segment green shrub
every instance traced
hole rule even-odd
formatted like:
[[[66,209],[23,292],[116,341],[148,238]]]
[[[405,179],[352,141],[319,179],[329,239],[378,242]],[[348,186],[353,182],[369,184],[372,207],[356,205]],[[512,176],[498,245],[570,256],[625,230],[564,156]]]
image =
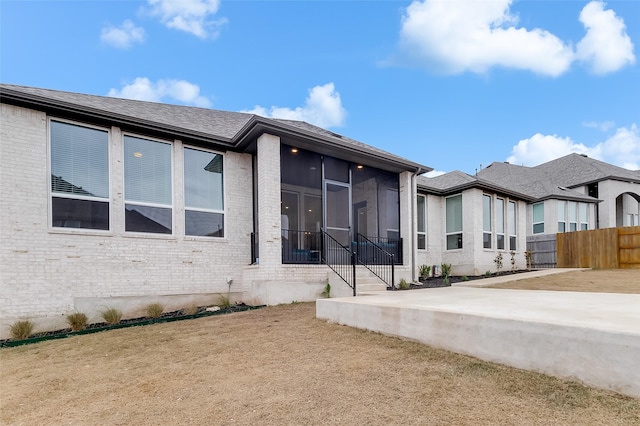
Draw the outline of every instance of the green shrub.
[[[12,339],[19,340],[27,339],[33,333],[34,325],[31,321],[27,320],[21,320],[17,321],[10,326],[10,332]]]
[[[470,279],[465,275],[464,274],[461,278],[462,281],[465,282],[463,281],[467,281]]]
[[[399,284],[399,288],[403,290],[406,290],[410,288],[410,285],[404,278],[400,280]]]
[[[491,273],[489,270],[485,272],[485,276],[486,278],[490,278],[491,277]]]
[[[88,323],[88,319],[87,315],[81,312],[75,312],[66,316],[66,320],[72,331],[79,331],[85,329]]]
[[[101,315],[104,321],[108,324],[113,325],[118,324],[121,320],[123,315],[121,311],[116,308],[112,307],[111,308],[107,308],[99,313],[101,314]]]
[[[163,305],[159,303],[154,303],[147,305],[145,309],[147,316],[151,318],[160,318],[165,309],[164,305]]]
[[[323,293],[322,291],[322,296],[326,298],[330,298],[331,296],[331,286],[328,282],[325,287]]]
[[[431,266],[423,264],[419,268],[419,275],[422,277],[427,278],[430,274]]]
[[[443,282],[446,286],[450,284],[450,278],[452,266],[452,264],[441,263],[441,274],[443,278]]]

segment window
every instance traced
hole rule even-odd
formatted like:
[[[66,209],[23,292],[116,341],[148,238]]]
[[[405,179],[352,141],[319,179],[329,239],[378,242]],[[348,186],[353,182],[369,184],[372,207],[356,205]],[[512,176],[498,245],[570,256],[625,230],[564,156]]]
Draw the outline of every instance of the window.
[[[447,250],[462,249],[462,195],[457,195],[446,199],[446,244]]]
[[[172,175],[171,171],[172,153],[172,144],[128,136],[124,136],[124,143],[125,213],[125,230],[131,232],[166,234],[172,234]]]
[[[568,202],[568,209],[569,227],[569,231],[573,232],[578,230],[577,229],[577,203],[575,202]]]
[[[496,234],[497,250],[505,250],[505,227],[504,214],[505,204],[504,199],[498,198],[496,200]]]
[[[588,204],[584,203],[579,203],[579,208],[580,230],[588,230],[588,219],[587,212]]]
[[[537,203],[532,205],[533,213],[533,233],[536,234],[540,233],[544,233],[544,203]]]
[[[492,249],[492,234],[491,199],[491,195],[483,195],[483,248],[488,249]]]
[[[109,230],[109,158],[108,145],[109,135],[107,131],[51,120],[50,125],[50,154],[52,227],[63,228],[75,228],[99,230]]]
[[[517,250],[517,236],[516,229],[517,231],[516,214],[516,203],[512,201],[508,201],[508,212],[507,219],[508,223],[509,241],[509,248],[512,252]]]
[[[558,232],[566,232],[566,201],[562,201],[558,200]]]
[[[417,237],[418,249],[422,250],[426,249],[426,197],[423,195],[417,195]]]
[[[185,208],[185,235],[193,236],[224,237],[224,222],[223,155],[189,148],[184,148],[184,186]]]

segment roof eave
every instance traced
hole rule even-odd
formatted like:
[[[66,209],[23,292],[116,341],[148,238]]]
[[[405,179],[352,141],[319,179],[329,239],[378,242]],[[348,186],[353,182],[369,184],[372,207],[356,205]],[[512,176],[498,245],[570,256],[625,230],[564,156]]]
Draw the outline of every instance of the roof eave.
[[[207,133],[191,131],[179,127],[137,118],[132,118],[126,115],[58,100],[51,99],[37,95],[15,91],[7,88],[0,88],[0,102],[26,107],[36,108],[45,112],[82,118],[88,121],[95,120],[112,122],[132,128],[146,130],[150,132],[170,135],[176,139],[187,139],[204,143],[233,147],[231,139],[218,136],[213,137]]]
[[[291,137],[304,142],[300,148],[312,148],[317,151],[324,151],[329,155],[335,152],[345,153],[368,159],[371,165],[382,166],[396,170],[411,171],[417,174],[425,173],[434,170],[431,167],[406,160],[395,158],[386,157],[379,152],[356,145],[341,143],[334,138],[309,131],[277,121],[254,115],[233,138],[234,145],[239,149],[246,149],[251,146],[256,139],[264,133],[274,133],[279,136]],[[315,145],[319,143],[322,146]]]

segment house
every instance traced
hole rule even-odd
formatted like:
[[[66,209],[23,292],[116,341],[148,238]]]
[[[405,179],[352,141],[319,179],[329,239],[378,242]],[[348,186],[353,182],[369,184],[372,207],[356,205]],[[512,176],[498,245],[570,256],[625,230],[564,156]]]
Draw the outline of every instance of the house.
[[[215,303],[220,294],[230,293],[232,299],[250,304],[272,304],[316,299],[330,280],[333,295],[350,294],[350,288],[325,263],[335,263],[353,244],[384,248],[395,255],[395,280],[414,278],[412,213],[416,177],[431,168],[303,122],[262,118],[249,114],[129,100],[2,84],[0,88],[0,171],[3,201],[0,211],[2,332],[18,318],[29,318],[41,327],[64,326],[61,315],[78,309],[98,321],[100,309],[114,306],[130,316],[140,313],[145,305],[157,301],[172,309]]]
[[[579,154],[571,154],[534,167],[519,166],[497,161],[472,176],[458,170],[433,178],[417,177],[417,263],[431,264],[452,263],[456,274],[478,275],[496,268],[494,261],[499,252],[503,254],[503,267],[508,270],[513,266],[518,269],[526,267],[525,252],[530,242],[554,239],[556,233],[624,226],[637,226],[640,201],[640,171],[631,171]]]
[[[528,238],[559,232],[638,223],[640,174],[574,154],[533,168],[496,162],[472,176],[458,171],[433,178],[421,176],[432,168],[304,122],[266,118],[248,114],[0,84],[0,171],[2,203],[0,210],[0,338],[9,334],[7,325],[27,317],[41,329],[64,327],[63,314],[78,310],[99,321],[99,311],[114,306],[130,317],[140,315],[148,303],[160,302],[170,309],[216,303],[221,293],[248,304],[273,304],[315,300],[330,282],[332,296],[351,295],[352,261],[356,262],[358,281],[381,290],[402,280],[416,281],[419,265],[453,264],[453,274],[474,275],[496,270],[495,257],[502,253],[504,269],[524,268]]]

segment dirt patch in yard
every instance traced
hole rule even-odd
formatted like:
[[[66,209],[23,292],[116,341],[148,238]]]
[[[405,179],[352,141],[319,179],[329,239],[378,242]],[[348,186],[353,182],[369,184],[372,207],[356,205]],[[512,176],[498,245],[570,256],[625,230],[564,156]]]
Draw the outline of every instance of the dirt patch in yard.
[[[614,270],[595,270],[575,271],[533,278],[519,280],[490,286],[490,288],[533,290],[568,291],[585,292],[618,293],[636,294],[640,294],[640,270],[636,269],[616,269]]]
[[[116,330],[0,350],[0,424],[287,424],[350,425],[355,424],[458,425],[637,424],[640,420],[640,400],[586,387],[579,384],[481,361],[412,342],[316,320],[314,304],[292,304],[221,316]]]

